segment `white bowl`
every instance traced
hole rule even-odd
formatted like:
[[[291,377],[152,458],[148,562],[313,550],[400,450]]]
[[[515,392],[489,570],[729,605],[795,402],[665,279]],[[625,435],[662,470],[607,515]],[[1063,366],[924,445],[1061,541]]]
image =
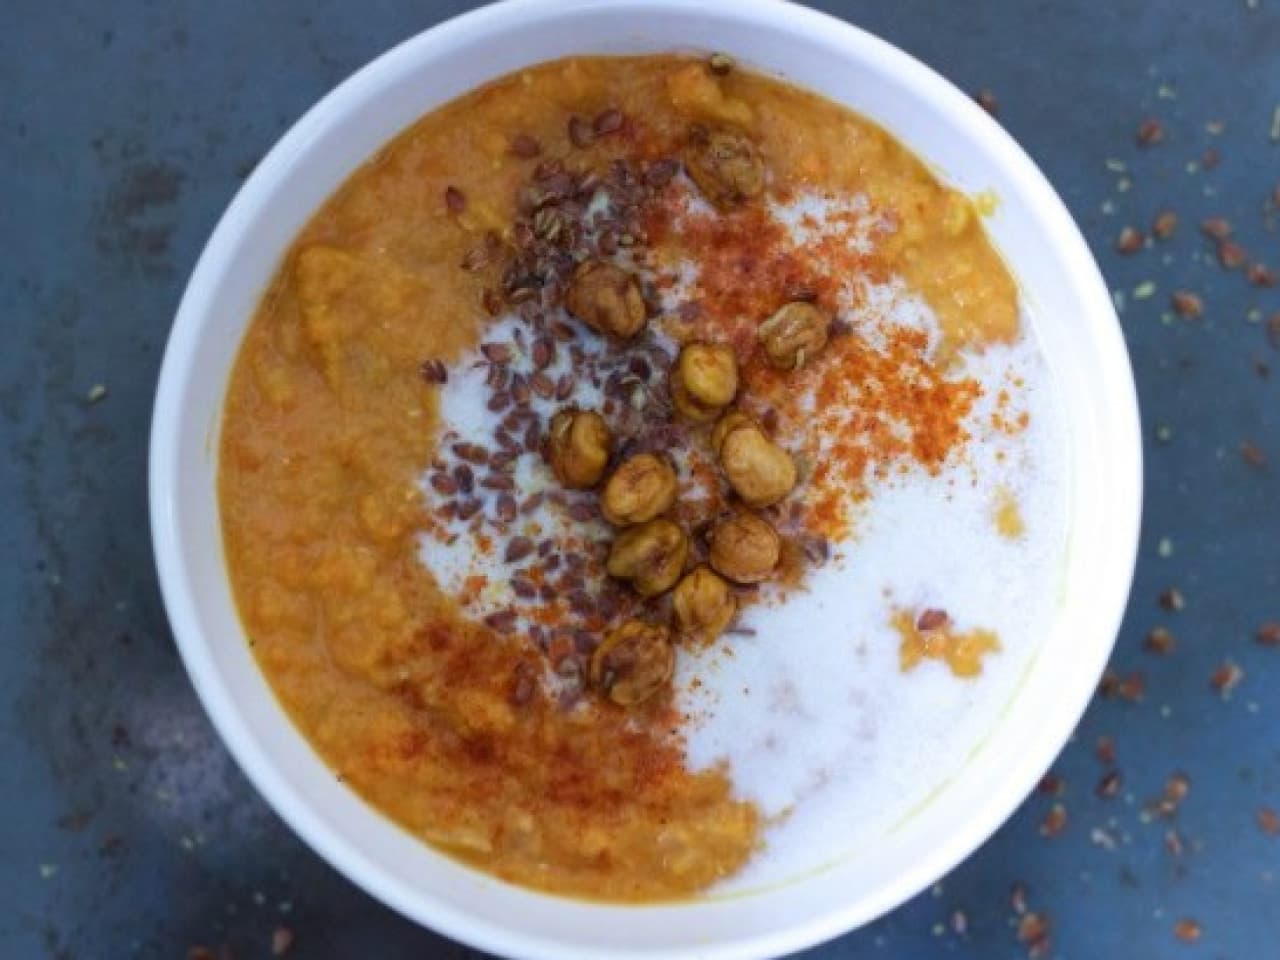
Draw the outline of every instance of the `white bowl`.
[[[398,46],[346,81],[307,113],[261,162],[220,221],[189,282],[166,351],[154,410],[150,470],[151,515],[160,580],[174,635],[197,692],[232,754],[277,812],[321,855],[369,893],[414,920],[490,952],[525,958],[760,958],[798,950],[866,923],[928,886],[975,849],[1008,817],[1063,746],[1088,701],[1111,649],[1127,596],[1135,558],[1141,499],[1140,430],[1131,373],[1111,300],[1086,246],[1057,194],[1013,140],[961,92],[907,55],[842,21],[773,0],[513,0],[451,20]],[[730,51],[747,65],[819,91],[884,125],[953,184],[968,191],[992,189],[1002,200],[988,227],[1029,298],[1065,404],[1070,437],[1071,520],[1062,610],[996,730],[939,798],[860,856],[779,888],[730,898],[636,907],[593,904],[539,894],[499,882],[434,852],[377,813],[336,780],[282,711],[244,642],[224,567],[215,483],[220,411],[233,358],[262,291],[289,243],[311,214],[365,158],[421,114],[496,76],[532,63],[573,54],[616,54],[690,49]]]

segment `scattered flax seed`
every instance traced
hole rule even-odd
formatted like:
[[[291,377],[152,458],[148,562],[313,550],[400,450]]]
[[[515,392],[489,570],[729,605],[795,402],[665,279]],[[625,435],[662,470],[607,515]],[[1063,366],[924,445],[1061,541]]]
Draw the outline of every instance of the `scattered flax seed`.
[[[1178,290],[1171,295],[1170,302],[1172,308],[1180,316],[1190,319],[1199,318],[1203,313],[1203,303],[1201,298],[1193,292],[1185,290]]]
[[[533,543],[528,537],[518,536],[509,541],[504,554],[504,562],[509,563],[516,563],[532,554],[535,548]]]
[[[1126,226],[1121,231],[1115,244],[1116,250],[1122,254],[1131,254],[1141,249],[1144,239],[1142,232],[1131,226]]]
[[[1176,646],[1175,636],[1164,626],[1157,626],[1148,633],[1144,642],[1144,647],[1147,651],[1157,655],[1166,656],[1172,654]]]
[[[1275,836],[1280,835],[1280,817],[1271,807],[1260,807],[1256,814],[1256,819],[1259,827],[1267,836]]]
[[[1145,694],[1145,677],[1140,671],[1132,671],[1121,680],[1116,693],[1121,699],[1131,703],[1137,703],[1143,701]]]
[[[1099,798],[1110,798],[1116,796],[1119,792],[1122,782],[1122,776],[1118,770],[1111,770],[1104,774],[1094,790]]]
[[[1120,683],[1120,678],[1113,670],[1105,670],[1100,680],[1097,691],[1099,696],[1106,698],[1116,697]]]
[[[1244,264],[1248,256],[1240,245],[1231,240],[1225,240],[1218,243],[1217,254],[1219,262],[1224,268],[1229,270],[1238,268]]]
[[[1182,593],[1176,587],[1169,587],[1160,594],[1159,599],[1160,606],[1165,609],[1172,612],[1181,612],[1185,607],[1185,599]]]
[[[1256,468],[1263,468],[1266,464],[1266,458],[1264,453],[1257,445],[1250,441],[1243,441],[1240,446],[1240,453],[1243,460],[1250,466]]]
[[[1190,788],[1190,779],[1185,773],[1175,772],[1167,779],[1163,795],[1176,807],[1188,796]]]
[[[1216,168],[1219,164],[1221,160],[1221,153],[1215,148],[1210,148],[1203,153],[1200,160],[1200,164],[1203,169],[1208,170]]]
[[[271,939],[271,950],[272,956],[279,957],[285,956],[292,948],[294,941],[294,933],[289,927],[279,926],[273,931]]]
[[[712,74],[719,76],[724,76],[730,73],[733,69],[735,65],[733,58],[726,54],[721,52],[715,52],[708,58],[708,68]]]
[[[1147,118],[1138,127],[1136,133],[1136,141],[1139,146],[1146,147],[1161,143],[1164,139],[1164,129],[1160,121],[1154,118]]]
[[[1233,661],[1227,660],[1215,669],[1210,679],[1210,684],[1214,690],[1218,692],[1223,699],[1229,699],[1236,686],[1241,682],[1245,675],[1243,669]]]
[[[999,102],[997,97],[992,90],[984,88],[978,91],[974,98],[978,105],[990,115],[994,117],[998,115],[999,111]]]
[[[1042,777],[1037,786],[1037,790],[1039,793],[1061,798],[1065,791],[1065,781],[1059,776],[1049,771]]]
[[[1157,239],[1164,240],[1172,237],[1177,228],[1178,220],[1177,214],[1170,210],[1164,210],[1157,214],[1151,229],[1152,235]]]
[[[1180,836],[1175,829],[1170,829],[1165,832],[1164,841],[1164,845],[1168,853],[1172,856],[1177,857],[1181,857],[1184,852],[1184,846]]]
[[[1066,808],[1060,803],[1054,803],[1047,813],[1039,829],[1040,835],[1049,838],[1057,837],[1066,827],[1068,818]]]
[[[446,207],[450,213],[457,214],[461,213],[466,209],[467,203],[465,194],[460,190],[453,186],[447,186],[444,192],[444,198]]]
[[[1270,316],[1267,323],[1267,333],[1269,342],[1274,349],[1280,350],[1280,313],[1275,313]]]
[[[1269,621],[1264,623],[1258,628],[1255,638],[1257,643],[1264,646],[1276,647],[1280,645],[1280,621]]]
[[[1229,221],[1221,217],[1214,217],[1204,220],[1201,224],[1201,232],[1206,236],[1217,241],[1227,240],[1232,234],[1232,227]]]
[[[1246,271],[1246,276],[1249,282],[1256,286],[1269,288],[1275,286],[1277,282],[1276,273],[1263,264],[1256,262],[1249,265]]]
[[[1198,941],[1201,936],[1201,927],[1196,921],[1188,918],[1182,918],[1174,926],[1173,931],[1176,938],[1187,943],[1193,943]]]
[[[1107,735],[1102,735],[1097,740],[1095,744],[1095,755],[1100,762],[1107,766],[1114,766],[1116,757],[1114,743],[1111,737]]]

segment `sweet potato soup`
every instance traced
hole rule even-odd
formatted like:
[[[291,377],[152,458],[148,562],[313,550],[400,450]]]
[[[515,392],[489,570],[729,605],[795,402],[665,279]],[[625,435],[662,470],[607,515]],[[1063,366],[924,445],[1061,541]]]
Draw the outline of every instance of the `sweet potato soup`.
[[[221,515],[230,577],[250,643],[277,696],[337,777],[415,836],[504,880],[580,897],[638,901],[686,897],[736,875],[803,824],[806,798],[857,769],[848,797],[914,777],[894,721],[954,728],[983,711],[980,689],[1027,650],[1034,630],[965,578],[970,565],[1029,570],[1059,527],[1039,496],[1037,353],[1026,333],[1015,283],[985,235],[974,206],[872,122],[818,97],[717,57],[571,58],[504,77],[424,116],[355,172],[293,242],[249,327],[228,387],[220,444]],[[931,509],[966,518],[952,536]],[[947,763],[964,753],[937,731]],[[1039,573],[1026,594],[1052,593]],[[933,683],[926,701],[907,691]]]

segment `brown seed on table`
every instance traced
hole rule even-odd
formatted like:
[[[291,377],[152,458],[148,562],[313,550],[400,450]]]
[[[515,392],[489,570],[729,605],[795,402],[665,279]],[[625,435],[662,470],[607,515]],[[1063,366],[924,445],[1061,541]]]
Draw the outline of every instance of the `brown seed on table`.
[[[1200,162],[1201,169],[1210,170],[1215,168],[1219,165],[1221,158],[1221,153],[1215,148],[1210,148],[1203,153]]]
[[[529,423],[524,433],[523,442],[525,450],[531,452],[535,452],[539,449],[541,442],[541,431],[536,420]]]
[[[274,928],[271,939],[271,952],[274,957],[284,957],[291,949],[295,939],[292,929],[282,926]]]
[[[458,518],[464,522],[470,519],[481,510],[481,501],[474,499],[460,501],[458,505]]]
[[[1275,349],[1280,350],[1280,313],[1275,313],[1269,317],[1267,324],[1267,336],[1271,346]]]
[[[522,159],[530,159],[538,156],[541,152],[541,146],[538,140],[528,134],[520,133],[513,138],[510,145],[510,149],[512,154]]]
[[[1217,667],[1210,678],[1210,684],[1215,691],[1225,698],[1229,697],[1232,692],[1245,676],[1243,669],[1233,662],[1228,660]]]
[[[448,379],[447,369],[441,360],[436,359],[423,361],[419,367],[419,373],[424,382],[434,385],[441,385],[446,383]]]
[[[1110,766],[1114,765],[1116,760],[1114,741],[1110,736],[1102,735],[1096,740],[1095,747],[1095,754],[1098,760],[1105,765]]]
[[[532,554],[535,548],[533,543],[528,537],[518,536],[509,541],[504,553],[504,562],[509,563],[516,563]]]
[[[1140,702],[1144,699],[1145,689],[1145,677],[1140,671],[1132,671],[1119,682],[1116,693],[1121,699],[1133,703]]]
[[[1159,603],[1164,609],[1175,612],[1181,611],[1185,606],[1185,598],[1177,588],[1171,587],[1161,593],[1159,597]]]
[[[1169,238],[1175,233],[1178,223],[1177,214],[1170,210],[1164,210],[1157,214],[1152,226],[1152,233],[1155,238],[1163,240]]]
[[[460,190],[453,186],[448,186],[444,193],[444,198],[446,206],[449,212],[459,214],[465,210],[467,203],[465,194]]]
[[[1265,455],[1259,447],[1250,441],[1243,441],[1240,446],[1240,453],[1245,462],[1251,466],[1257,468],[1263,468],[1266,464],[1266,459]]]
[[[505,409],[510,404],[511,400],[510,394],[505,391],[499,391],[491,396],[487,404],[487,409],[492,412],[499,412]]]
[[[1178,290],[1171,295],[1170,302],[1173,309],[1180,316],[1192,319],[1199,318],[1203,313],[1203,302],[1197,294],[1184,290]]]
[[[1026,912],[1021,915],[1017,929],[1017,937],[1023,944],[1037,942],[1044,938],[1048,931],[1048,922],[1042,915],[1032,912]]]
[[[1280,646],[1280,621],[1269,621],[1264,623],[1258,628],[1255,639],[1258,644],[1265,646]]]
[[[1041,835],[1050,838],[1056,837],[1066,828],[1068,818],[1065,807],[1059,803],[1054,803],[1041,823],[1040,830]]]
[[[1277,275],[1263,264],[1255,262],[1249,265],[1247,269],[1246,275],[1249,282],[1256,286],[1265,287],[1274,287],[1277,282]]]
[[[1108,798],[1116,796],[1119,792],[1122,782],[1122,777],[1119,771],[1112,770],[1103,775],[1095,789],[1097,796],[1104,798]]]
[[[1229,221],[1221,217],[1212,217],[1201,222],[1201,231],[1205,236],[1218,241],[1225,240],[1232,235],[1232,227]]]
[[[527,515],[534,512],[541,507],[545,499],[545,493],[539,492],[530,495],[525,499],[520,508],[522,513]]]
[[[1174,926],[1174,935],[1181,941],[1190,943],[1198,941],[1201,936],[1201,927],[1195,920],[1187,918],[1182,918]]]
[[[999,111],[999,103],[997,98],[993,91],[984,88],[980,90],[975,94],[974,98],[980,107],[993,117],[997,116]]]
[[[1275,836],[1280,835],[1280,817],[1271,807],[1261,807],[1257,812],[1256,817],[1259,828],[1269,836]]]
[[[445,474],[432,474],[430,478],[430,486],[438,493],[445,496],[451,496],[457,492],[457,484],[453,478]]]
[[[1231,240],[1224,240],[1219,243],[1217,251],[1218,260],[1225,269],[1235,269],[1243,265],[1247,258],[1247,254],[1240,245]]]
[[[1027,895],[1025,886],[1021,882],[1016,882],[1011,886],[1009,897],[1010,907],[1016,915],[1021,916],[1027,912]]]
[[[1171,829],[1166,831],[1164,839],[1164,844],[1165,848],[1171,856],[1180,857],[1184,851],[1184,846],[1180,836],[1176,830]]]
[[[1126,226],[1121,231],[1116,242],[1116,250],[1123,254],[1131,254],[1141,249],[1144,239],[1142,233],[1132,226]]]
[[[1164,130],[1160,121],[1154,118],[1147,118],[1138,127],[1136,133],[1136,139],[1139,146],[1149,146],[1162,142],[1164,138]]]
[[[537,589],[536,585],[526,578],[520,577],[512,578],[511,585],[512,590],[518,598],[529,600],[537,597]]]
[[[930,631],[945,628],[951,620],[945,610],[931,608],[922,611],[917,620],[916,628],[921,631]]]
[[[1145,649],[1154,654],[1165,655],[1172,653],[1175,647],[1175,638],[1169,630],[1161,626],[1157,626],[1148,633],[1144,642]]]
[[[621,111],[611,107],[602,112],[594,119],[592,127],[595,135],[600,136],[608,135],[616,132],[623,127],[625,119]]]
[[[1036,788],[1039,793],[1052,796],[1062,796],[1065,791],[1065,781],[1059,776],[1051,771],[1043,775]]]
[[[594,132],[590,123],[584,119],[575,115],[570,120],[568,124],[568,134],[570,141],[575,147],[584,148],[590,146],[594,140]]]

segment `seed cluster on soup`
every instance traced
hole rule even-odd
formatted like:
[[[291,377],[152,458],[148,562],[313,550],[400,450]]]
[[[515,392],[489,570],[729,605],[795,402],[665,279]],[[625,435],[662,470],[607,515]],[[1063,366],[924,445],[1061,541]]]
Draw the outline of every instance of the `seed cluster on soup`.
[[[740,870],[762,846],[775,815],[736,788],[730,764],[692,765],[683,739],[691,718],[677,681],[681,660],[744,643],[787,644],[747,625],[751,610],[803,602],[813,574],[858,553],[859,512],[884,482],[964,467],[975,447],[1028,429],[1021,380],[983,381],[962,359],[1020,338],[1018,291],[966,197],[946,187],[881,128],[828,101],[713,56],[563,59],[500,79],[426,115],[353,174],[293,242],[248,330],[227,391],[219,460],[222,521],[230,578],[253,650],[280,701],[334,771],[373,805],[434,846],[510,881],[582,897],[645,901],[691,895]],[[958,623],[944,609],[886,597],[882,623],[900,636],[903,673],[931,657],[959,676],[975,677],[1001,642],[985,623]],[[1016,498],[1007,488],[992,489],[990,526],[1012,541],[1024,532]]]

